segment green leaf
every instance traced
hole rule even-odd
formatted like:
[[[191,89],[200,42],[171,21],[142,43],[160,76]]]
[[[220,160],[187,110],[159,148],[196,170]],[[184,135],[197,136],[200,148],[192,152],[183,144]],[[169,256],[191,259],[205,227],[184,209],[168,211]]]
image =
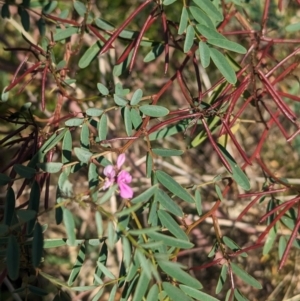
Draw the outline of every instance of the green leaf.
[[[146,159],[146,174],[147,178],[150,178],[152,173],[153,159],[151,154],[149,153],[151,152],[147,152]]]
[[[217,293],[215,294],[219,294],[224,286],[225,283],[227,278],[227,274],[228,268],[226,264],[223,264],[222,267],[218,280],[218,281],[215,292]]]
[[[156,172],[156,176],[159,182],[166,188],[175,195],[181,199],[185,201],[190,203],[194,203],[194,200],[190,194],[179,184],[169,175],[163,171],[157,170]]]
[[[158,299],[159,292],[158,287],[157,283],[156,285],[155,283],[150,289],[147,295],[146,301],[157,301]]]
[[[222,238],[223,241],[225,245],[229,248],[234,251],[240,250],[241,249],[233,240],[228,237],[224,235]]]
[[[15,195],[14,191],[10,186],[7,191],[5,202],[4,213],[4,224],[8,226],[11,226],[11,222],[12,222],[15,209]]]
[[[12,281],[17,280],[18,276],[19,276],[20,258],[20,251],[19,244],[15,236],[11,235],[10,235],[8,239],[8,243],[6,253],[6,258],[8,275]]]
[[[3,186],[11,182],[12,180],[10,177],[5,174],[1,174],[0,172],[0,185]]]
[[[107,87],[101,83],[97,83],[97,87],[100,93],[103,95],[107,96],[109,93],[109,91]]]
[[[21,209],[17,210],[16,209],[16,213],[18,217],[21,221],[21,222],[25,223],[36,218],[37,214],[37,212],[33,210],[25,209],[27,210]]]
[[[99,123],[98,124],[98,134],[100,141],[105,140],[107,136],[108,130],[108,119],[106,114],[103,114],[100,119]]]
[[[140,111],[144,114],[151,117],[162,117],[168,115],[169,111],[169,110],[164,107],[156,105],[143,105],[139,107]]]
[[[58,1],[51,1],[49,2],[43,7],[42,12],[45,14],[50,14],[54,11],[58,4]]]
[[[213,185],[215,186],[215,188],[217,195],[221,202],[222,200],[223,202],[223,197],[222,192],[220,188],[217,184]]]
[[[285,28],[286,31],[291,32],[299,31],[300,29],[300,22],[297,23],[291,24],[290,24],[287,26]]]
[[[185,130],[187,125],[186,121],[182,121],[184,122],[179,122],[175,125],[163,128],[150,134],[148,138],[151,141],[155,140],[160,139],[171,136],[180,132],[186,131]]]
[[[199,8],[195,6],[191,5],[188,9],[195,20],[200,24],[202,24],[206,26],[211,28],[215,28],[215,27],[212,21],[207,14],[206,14]]]
[[[239,266],[234,263],[231,262],[231,267],[234,274],[235,274],[242,280],[246,283],[258,289],[262,289],[262,285],[254,278],[245,271],[240,268]]]
[[[37,166],[44,171],[50,173],[56,173],[62,170],[63,164],[59,162],[47,162],[45,163],[38,163]]]
[[[183,240],[169,236],[158,233],[153,232],[148,234],[148,236],[152,239],[156,241],[162,241],[165,245],[179,248],[184,249],[188,249],[193,247],[194,245],[194,244],[188,241]]]
[[[119,106],[123,107],[127,105],[128,103],[128,101],[122,97],[116,94],[114,94],[113,99],[114,97],[114,102]]]
[[[130,117],[133,125],[135,129],[138,129],[142,123],[142,121],[143,121],[139,111],[135,108],[131,108],[130,113]]]
[[[186,35],[184,45],[184,53],[187,53],[192,47],[194,43],[195,33],[195,31],[193,25],[189,24],[186,31]]]
[[[210,56],[214,63],[221,73],[229,83],[234,84],[236,83],[237,79],[236,80],[236,75],[226,58],[221,52],[213,48],[211,48],[210,51]]]
[[[101,18],[97,18],[96,20],[95,18],[95,22],[98,28],[99,27],[101,29],[109,31],[111,31],[115,30],[115,28],[112,24],[105,20]]]
[[[268,234],[263,249],[263,255],[267,255],[270,251],[271,250],[274,243],[276,239],[277,235],[277,228],[275,223],[275,226],[271,228],[271,229]]]
[[[72,119],[68,119],[65,123],[65,125],[71,127],[75,126],[79,126],[82,125],[83,121],[84,123],[84,119],[82,118],[70,118]]]
[[[63,211],[63,220],[66,228],[67,238],[68,236],[68,241],[71,246],[75,245],[75,224],[73,216],[71,212],[66,208]]]
[[[25,9],[20,6],[18,6],[18,14],[19,14],[21,19],[21,23],[25,31],[28,32],[30,28],[30,18],[29,14],[26,9]]]
[[[99,117],[103,112],[103,110],[95,108],[90,108],[86,110],[86,114],[89,116],[94,117]]]
[[[97,55],[100,51],[102,46],[99,40],[93,44],[93,45],[88,48],[84,54],[83,54],[78,63],[79,68],[83,69],[89,66],[92,61]]]
[[[134,204],[142,202],[145,203],[153,196],[156,191],[157,191],[158,187],[159,186],[155,185],[153,186],[152,186],[142,193],[140,194],[136,197],[131,200],[131,204]]]
[[[31,293],[42,297],[48,295],[48,292],[45,290],[39,287],[31,286],[33,285],[28,284],[27,286],[28,288]]]
[[[44,246],[45,250],[47,248],[53,248],[63,246],[67,245],[66,244],[66,239],[64,238],[58,238],[53,239],[45,239],[44,242]]]
[[[133,94],[131,99],[130,101],[130,105],[137,105],[139,103],[143,96],[143,91],[141,89],[137,89]]]
[[[75,147],[74,150],[75,154],[80,161],[80,162],[84,163],[88,163],[92,155],[92,153],[85,149],[77,147]]]
[[[30,179],[36,174],[36,170],[33,168],[26,166],[24,166],[20,164],[15,164],[13,167],[16,172],[23,178]]]
[[[156,45],[150,50],[150,52],[144,57],[143,61],[146,63],[150,62],[154,60],[162,54],[164,50],[164,45],[160,43]]]
[[[180,35],[183,34],[187,27],[188,23],[188,12],[186,7],[184,6],[183,6],[181,15],[180,22],[178,30],[178,34]]]
[[[9,5],[6,3],[4,3],[1,10],[1,17],[4,18],[8,18],[9,20],[10,16]]]
[[[80,142],[81,148],[88,150],[90,149],[90,136],[89,125],[86,123],[84,123],[81,128],[80,138]]]
[[[234,291],[234,295],[237,301],[249,301],[245,296],[241,294],[241,292],[237,289],[235,287]]]
[[[247,191],[251,188],[249,180],[243,171],[242,171],[233,158],[229,153],[222,145],[218,144],[218,146],[220,150],[226,159],[230,166],[231,166],[233,179],[237,182],[237,184],[245,190]]]
[[[141,301],[145,295],[146,292],[150,281],[150,277],[149,279],[145,266],[141,271],[138,282],[136,286],[132,301]]]
[[[223,21],[224,18],[222,14],[210,0],[194,0],[194,3],[200,7],[210,18],[216,21]]]
[[[100,281],[98,281],[98,279],[100,280],[102,276],[103,274],[102,270],[98,267],[98,263],[99,261],[102,265],[106,266],[108,251],[107,244],[104,242],[102,245],[97,261],[97,266],[95,271],[94,280],[93,284],[96,285],[96,284],[100,284]]]
[[[217,38],[208,38],[207,42],[211,44],[219,47],[225,49],[235,52],[239,53],[244,54],[247,52],[246,48],[245,48],[237,43],[233,42],[223,38],[221,39]]]
[[[37,222],[35,225],[33,233],[32,252],[32,263],[35,268],[37,268],[39,265],[41,261],[43,253],[43,240],[44,242],[43,235],[43,230],[41,225]]]
[[[84,16],[87,10],[85,5],[81,2],[79,1],[75,1],[74,4],[73,4],[76,11],[81,17],[85,17]]]
[[[115,279],[115,277],[109,269],[103,264],[99,261],[97,261],[97,267],[102,271],[105,276],[111,279]]]
[[[167,294],[169,296],[170,300],[190,301],[192,301],[193,300],[189,297],[178,288],[175,286],[174,286],[168,282],[163,282],[162,285],[164,290]]]
[[[182,269],[182,265],[179,264],[175,262],[158,260],[157,262],[160,267],[166,274],[180,282],[184,284],[187,284],[192,286],[198,289],[200,289],[203,287],[201,283],[195,278],[188,273],[183,270]]]
[[[67,282],[69,286],[72,286],[75,281],[77,278],[81,269],[85,259],[86,249],[85,244],[82,244],[78,253],[77,257],[70,274],[69,277],[68,282]]]
[[[177,216],[183,216],[183,213],[180,206],[179,205],[175,203],[175,201],[168,196],[163,190],[158,189],[155,195],[155,198],[163,207],[164,208],[173,214]]]
[[[1,96],[1,101],[4,102],[8,101],[9,97],[9,91],[6,92],[5,89],[6,91],[7,86],[5,86],[2,91]]]
[[[184,152],[185,151],[173,149],[156,148],[153,148],[152,151],[157,155],[165,157],[176,156],[181,156]]]
[[[285,250],[286,249],[287,241],[286,237],[282,236],[280,236],[278,246],[278,254],[279,260],[281,260]]]
[[[164,4],[166,6],[171,4],[175,2],[176,1],[178,0],[164,0],[163,2],[163,6]],[[146,300],[148,301],[148,299]]]
[[[129,107],[125,106],[123,110],[123,116],[125,125],[125,129],[128,137],[132,136],[132,127],[131,116]]]
[[[54,41],[57,42],[65,39],[70,37],[74,34],[77,34],[79,30],[79,28],[77,27],[71,27],[71,26],[64,29],[57,29],[57,31],[54,35]]]
[[[95,216],[95,218],[97,230],[98,237],[102,237],[103,235],[103,222],[102,217],[99,211],[96,211]]]
[[[210,49],[208,45],[205,42],[201,41],[199,42],[199,46],[200,60],[203,67],[203,68],[207,68],[209,66],[210,62]]]
[[[219,299],[217,299],[203,292],[198,290],[193,287],[188,286],[184,285],[180,285],[179,287],[181,288],[183,292],[197,300],[206,301],[219,301]],[[190,285],[192,286],[193,285],[189,284]]]
[[[114,66],[113,71],[113,75],[115,76],[119,76],[125,73],[126,72],[132,58],[133,52],[134,49],[132,49],[125,60],[121,63],[117,65]]]
[[[158,216],[163,226],[168,230],[176,237],[183,240],[189,241],[189,239],[185,232],[181,229],[177,222],[172,218],[172,216],[165,211],[160,209],[157,213],[158,213]]]

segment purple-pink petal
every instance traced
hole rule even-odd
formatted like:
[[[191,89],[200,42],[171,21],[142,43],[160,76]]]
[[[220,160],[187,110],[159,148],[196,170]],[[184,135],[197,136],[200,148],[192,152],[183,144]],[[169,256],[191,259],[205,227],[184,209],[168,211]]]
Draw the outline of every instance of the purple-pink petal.
[[[120,154],[117,159],[117,166],[118,170],[120,170],[125,161],[125,154],[123,153],[124,154]]]
[[[132,188],[123,182],[120,182],[119,185],[120,192],[120,196],[123,198],[132,198],[133,196],[133,192]]]
[[[109,165],[105,167],[103,171],[103,174],[107,177],[111,179],[115,177],[116,176],[116,172],[114,168],[114,166],[110,165]]]
[[[117,182],[118,184],[121,183],[131,183],[132,179],[132,177],[127,171],[123,170],[118,174],[117,178]]]

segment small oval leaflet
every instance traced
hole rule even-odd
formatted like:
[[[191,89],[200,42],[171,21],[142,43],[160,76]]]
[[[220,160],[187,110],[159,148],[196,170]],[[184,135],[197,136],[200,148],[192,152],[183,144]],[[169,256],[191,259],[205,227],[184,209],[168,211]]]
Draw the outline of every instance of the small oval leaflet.
[[[188,25],[186,32],[186,35],[184,45],[184,53],[186,53],[192,48],[194,41],[195,35],[195,31],[193,25]]]
[[[37,268],[39,265],[40,264],[43,252],[43,235],[42,226],[37,222],[35,226],[33,234],[32,253],[32,262],[34,267]]]
[[[98,41],[97,40],[92,46],[88,48],[84,54],[83,54],[78,63],[78,66],[82,69],[83,69],[89,66],[91,62],[97,55],[101,49],[101,43]]]
[[[77,147],[75,147],[74,150],[75,154],[80,161],[84,163],[88,163],[92,155],[93,154],[85,149]]]
[[[185,151],[175,149],[171,149],[157,148],[153,148],[152,151],[157,155],[165,157],[176,156],[181,156],[184,152]]]
[[[6,254],[7,264],[7,268],[8,274],[12,281],[17,279],[19,275],[20,259],[20,253],[19,244],[17,241],[16,237],[12,235],[10,235],[8,241],[7,249]]]
[[[90,108],[86,110],[86,114],[89,116],[94,117],[99,117],[103,112],[103,110],[96,108]]]
[[[15,164],[13,167],[14,169],[20,176],[25,178],[28,179],[32,178],[36,173],[36,170],[33,168],[21,165],[22,164]]]
[[[143,96],[143,91],[141,89],[137,89],[133,94],[131,99],[130,102],[131,105],[137,105],[140,101]]]
[[[37,166],[44,171],[50,173],[56,173],[60,171],[63,165],[62,163],[58,162],[48,162],[44,163],[38,163]]]
[[[65,125],[70,127],[73,126],[80,126],[84,121],[84,119],[82,118],[72,118],[68,120],[65,123]]]
[[[143,105],[139,107],[140,111],[144,114],[151,117],[161,117],[166,116],[169,112],[169,110],[164,107],[156,105]]]
[[[205,42],[201,41],[199,42],[199,46],[200,60],[203,67],[203,68],[207,68],[209,66],[210,62],[210,49],[208,45]]]
[[[86,11],[86,7],[83,3],[79,1],[75,1],[74,3],[74,7],[77,13],[82,17],[85,15]]]
[[[97,87],[100,93],[103,95],[107,96],[109,93],[109,91],[107,87],[101,83],[97,83]]]

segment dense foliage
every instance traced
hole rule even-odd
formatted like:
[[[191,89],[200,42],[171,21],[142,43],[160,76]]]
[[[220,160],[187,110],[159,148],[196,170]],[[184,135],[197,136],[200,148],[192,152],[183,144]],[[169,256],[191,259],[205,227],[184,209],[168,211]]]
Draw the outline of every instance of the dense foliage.
[[[300,10],[297,1],[243,0],[52,1],[44,0],[0,1],[1,15],[0,42],[0,86],[2,90],[0,108],[0,140],[1,150],[0,183],[3,202],[0,229],[0,280],[3,299],[43,300],[182,300],[258,300],[283,297],[285,290],[275,293],[268,289],[268,282],[274,284],[263,271],[255,274],[248,261],[272,261],[273,268],[281,270],[289,265],[288,258],[299,248],[300,200],[298,180],[299,123],[297,113],[299,108],[298,43],[297,32],[300,28],[295,12]]]

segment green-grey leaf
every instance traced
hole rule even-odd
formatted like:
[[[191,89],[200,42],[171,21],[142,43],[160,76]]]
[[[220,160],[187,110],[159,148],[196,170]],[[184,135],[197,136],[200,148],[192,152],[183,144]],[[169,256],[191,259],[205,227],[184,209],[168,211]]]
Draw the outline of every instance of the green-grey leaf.
[[[6,90],[7,86],[5,86],[2,91],[1,96],[1,101],[4,102],[8,101],[9,97],[9,91],[6,92]]]
[[[74,282],[79,274],[80,271],[84,262],[85,258],[86,249],[85,244],[82,244],[78,253],[75,263],[69,276],[68,282],[67,282],[70,287]]]
[[[68,119],[65,123],[65,125],[70,127],[75,126],[80,126],[84,121],[84,119],[82,118],[70,118],[72,119]]]
[[[168,282],[163,282],[162,285],[164,290],[167,294],[171,301],[172,300],[188,301],[192,301],[192,299],[185,294],[184,292],[177,287]]]
[[[233,179],[237,182],[237,184],[245,190],[247,191],[251,188],[249,180],[245,174],[237,164],[233,158],[229,153],[222,145],[218,144],[218,146],[220,150],[226,159],[230,166],[231,166]]]
[[[297,23],[291,24],[290,24],[287,26],[285,28],[286,31],[291,32],[299,31],[300,29],[300,22]]]
[[[142,123],[142,121],[143,121],[139,111],[135,108],[131,108],[130,112],[131,118],[132,123],[135,129],[138,129]]]
[[[207,68],[209,66],[210,62],[210,49],[208,45],[205,42],[201,41],[199,42],[199,46],[200,60],[203,67],[203,68]]]
[[[157,191],[158,187],[159,186],[155,185],[153,186],[152,186],[142,193],[140,194],[136,197],[131,200],[131,204],[134,204],[142,202],[145,203],[153,196],[156,191]]]
[[[172,216],[165,211],[160,209],[159,211],[158,209],[158,216],[163,226],[168,230],[176,237],[180,239],[189,241],[189,239],[185,232],[181,229],[177,222],[174,220]]]
[[[127,106],[124,107],[124,113],[123,111],[124,117],[125,129],[128,137],[132,136],[132,124],[131,119],[130,108]]]
[[[0,177],[0,185],[3,186],[11,182],[11,178],[5,174],[2,174],[1,172]]]
[[[150,52],[144,57],[143,61],[147,63],[154,60],[161,55],[161,54],[164,50],[164,45],[160,43],[156,45],[150,50]]]
[[[101,83],[97,83],[97,87],[100,93],[103,95],[107,96],[109,93],[109,91],[107,87]]]
[[[155,198],[164,208],[173,214],[177,216],[183,216],[183,213],[180,206],[171,198],[162,190],[158,189],[156,193]]]
[[[215,28],[214,24],[207,14],[202,10],[199,8],[195,6],[191,5],[188,9],[195,20],[200,24],[202,24],[212,28]]]
[[[188,12],[186,7],[184,6],[183,6],[181,15],[180,22],[178,30],[178,33],[179,35],[183,34],[186,29],[188,22]]]
[[[106,114],[103,114],[101,117],[99,122],[98,123],[98,134],[100,141],[105,140],[107,136],[108,130],[108,119]]]
[[[184,43],[184,53],[187,53],[192,47],[194,43],[195,33],[195,31],[193,25],[189,24],[191,25],[188,25],[186,32],[185,42]]]
[[[58,5],[58,1],[51,1],[47,3],[43,8],[42,12],[45,14],[51,14],[57,6]]]
[[[258,289],[262,289],[262,285],[253,277],[246,272],[247,271],[242,270],[239,266],[232,262],[231,263],[231,267],[234,274],[235,274],[242,280],[246,283]]]
[[[136,286],[132,301],[138,301],[142,300],[145,295],[146,291],[147,291],[150,280],[150,279],[147,272],[146,267],[144,267],[141,272],[139,278],[138,282]]]
[[[229,83],[234,84],[236,83],[237,79],[236,80],[236,75],[234,71],[224,55],[219,51],[213,48],[210,49],[210,54],[211,58],[216,66]]]
[[[169,110],[164,107],[156,105],[143,105],[139,107],[140,111],[144,114],[151,117],[161,117],[166,116],[169,112]]]
[[[194,245],[194,244],[188,241],[183,240],[163,234],[152,232],[148,234],[149,237],[156,241],[162,241],[165,245],[179,248],[184,249],[188,249],[193,247]]]
[[[11,222],[12,222],[15,209],[15,195],[14,190],[10,187],[9,187],[6,194],[5,204],[4,211],[4,224],[8,226],[11,226]]]
[[[184,292],[188,295],[192,297],[197,300],[206,301],[219,301],[219,299],[217,299],[203,292],[196,289],[191,284],[187,284],[190,286],[185,285],[181,285],[179,286],[182,290]]]
[[[77,147],[75,147],[74,150],[75,154],[80,161],[84,163],[88,163],[92,155],[93,154],[85,149]]]
[[[198,24],[197,26],[196,24],[196,28],[205,38],[210,39],[222,39],[226,40],[226,39],[223,35],[216,31],[216,29],[213,29],[207,26],[202,24]]]
[[[63,220],[65,225],[68,238],[68,241],[71,246],[75,245],[75,224],[73,216],[71,212],[66,208],[63,211]]]
[[[194,0],[194,3],[198,5],[204,12],[214,20],[217,21],[223,21],[224,18],[222,14],[210,0]]]
[[[86,6],[83,3],[79,1],[75,1],[74,4],[73,4],[76,11],[81,17],[84,17],[85,14],[87,9],[86,10]]]
[[[223,287],[225,283],[227,278],[227,274],[228,268],[226,264],[223,264],[219,277],[215,292],[217,293],[215,294],[219,294]]]
[[[156,173],[157,178],[160,183],[171,192],[183,200],[190,203],[194,203],[194,200],[190,194],[179,184],[169,175],[163,171],[157,170]]]
[[[176,156],[181,156],[184,152],[185,151],[175,149],[171,149],[157,148],[153,148],[152,151],[157,155],[165,157]]]
[[[133,94],[131,99],[130,101],[130,105],[137,105],[139,103],[143,96],[143,91],[141,89],[137,89]]]
[[[122,97],[116,94],[114,94],[114,100],[117,105],[123,107],[127,105],[128,103],[128,101]]]
[[[56,42],[68,38],[74,34],[77,34],[78,32],[78,27],[68,27],[68,28],[57,30],[57,31],[54,35],[54,41]]]
[[[86,110],[86,114],[89,116],[94,117],[99,117],[103,112],[103,110],[96,108],[90,108]]]
[[[23,178],[30,179],[36,174],[36,170],[33,168],[26,166],[24,166],[20,164],[15,164],[13,167],[16,172]]]
[[[39,265],[41,261],[43,253],[43,233],[42,226],[37,222],[35,225],[33,233],[32,252],[32,262],[34,267],[37,268]]]
[[[44,171],[50,173],[56,173],[60,171],[63,165],[62,163],[58,162],[48,162],[44,163],[38,163],[37,166]]]
[[[199,189],[196,189],[195,192],[195,202],[198,214],[201,215],[202,215],[202,200],[201,195]]]
[[[244,54],[247,52],[246,48],[245,48],[239,44],[228,40],[223,38],[221,39],[210,38],[206,41],[211,44],[219,47],[225,49],[235,52],[239,53]]]
[[[22,222],[27,222],[35,218],[36,218],[37,214],[37,212],[33,210],[25,209],[27,210],[21,209],[20,210],[16,210],[16,213],[18,217],[21,221]]]
[[[15,280],[17,279],[19,275],[20,259],[20,251],[19,244],[15,236],[11,235],[10,234],[8,241],[7,249],[6,254],[7,268],[8,274],[11,280]]]
[[[101,43],[98,41],[93,44],[93,45],[89,47],[79,60],[78,65],[81,69],[83,69],[89,66],[91,62],[97,55],[101,49]]]

